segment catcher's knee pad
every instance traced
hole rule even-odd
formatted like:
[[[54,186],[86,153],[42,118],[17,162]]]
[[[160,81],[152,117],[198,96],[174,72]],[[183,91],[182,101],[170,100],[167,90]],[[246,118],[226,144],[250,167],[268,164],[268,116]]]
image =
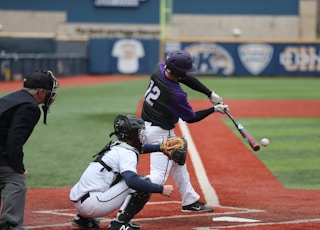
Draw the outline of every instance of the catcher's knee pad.
[[[142,210],[145,204],[147,203],[151,196],[151,193],[145,192],[137,191],[129,195],[131,197],[127,197],[130,198],[126,200],[125,204],[120,212],[118,213],[117,218],[119,222],[129,222],[134,216],[135,215]],[[146,180],[150,180],[149,178],[145,177],[143,178]]]

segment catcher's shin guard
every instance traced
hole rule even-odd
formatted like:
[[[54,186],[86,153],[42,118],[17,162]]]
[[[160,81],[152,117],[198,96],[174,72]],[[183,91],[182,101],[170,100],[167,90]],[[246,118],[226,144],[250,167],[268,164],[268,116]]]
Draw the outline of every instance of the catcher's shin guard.
[[[137,213],[141,211],[146,203],[147,203],[151,196],[151,193],[143,192],[136,191],[135,193],[131,194],[128,195],[126,199],[116,217],[115,220],[119,222],[120,223],[128,223]],[[149,177],[148,180],[150,180]]]

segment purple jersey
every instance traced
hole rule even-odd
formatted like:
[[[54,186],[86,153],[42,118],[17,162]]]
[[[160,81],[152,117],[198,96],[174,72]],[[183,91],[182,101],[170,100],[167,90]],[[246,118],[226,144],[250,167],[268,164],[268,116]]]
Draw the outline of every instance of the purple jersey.
[[[160,62],[156,67],[154,71],[151,75],[150,82],[148,88],[146,92],[142,109],[142,118],[146,121],[152,122],[152,125],[159,126],[164,129],[168,130],[174,128],[179,118],[185,121],[192,119],[196,116],[195,113],[190,105],[187,100],[187,95],[182,89],[178,82],[173,82],[166,78],[164,72],[164,62]]]

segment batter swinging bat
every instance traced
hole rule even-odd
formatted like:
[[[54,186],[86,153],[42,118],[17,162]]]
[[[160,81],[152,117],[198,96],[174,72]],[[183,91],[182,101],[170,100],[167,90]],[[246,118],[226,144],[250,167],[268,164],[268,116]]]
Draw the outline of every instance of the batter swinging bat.
[[[229,111],[225,109],[225,112],[231,120],[235,126],[242,136],[254,151],[258,151],[260,149],[260,145],[259,144],[240,123],[238,123],[235,119],[230,113]]]

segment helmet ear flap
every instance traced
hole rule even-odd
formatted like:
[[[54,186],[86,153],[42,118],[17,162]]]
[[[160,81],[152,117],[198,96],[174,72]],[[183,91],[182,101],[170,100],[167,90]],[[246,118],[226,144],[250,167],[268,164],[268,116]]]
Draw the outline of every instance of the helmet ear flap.
[[[185,77],[186,79],[187,73],[188,72],[179,71],[173,68],[169,68],[166,64],[165,67],[164,67],[166,71],[172,75],[180,80],[184,79]]]

